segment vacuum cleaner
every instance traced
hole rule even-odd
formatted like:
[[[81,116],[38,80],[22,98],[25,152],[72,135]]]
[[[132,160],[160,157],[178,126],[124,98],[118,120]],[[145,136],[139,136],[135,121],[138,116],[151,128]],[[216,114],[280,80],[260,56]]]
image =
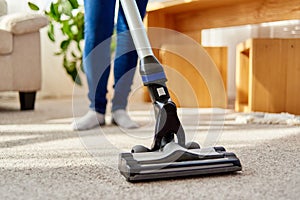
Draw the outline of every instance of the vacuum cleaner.
[[[132,182],[143,181],[157,179],[167,179],[179,177],[186,177],[210,174],[241,171],[242,167],[240,161],[234,153],[227,152],[224,147],[212,147],[200,148],[199,144],[195,142],[190,142],[186,143],[185,138],[185,133],[177,114],[177,109],[175,104],[171,99],[166,84],[167,79],[162,66],[153,53],[141,18],[135,0],[120,0],[122,5],[132,38],[140,60],[140,73],[143,83],[148,89],[154,107],[156,120],[155,131],[152,146],[149,148],[141,145],[137,145],[133,147],[130,153],[120,153],[119,158],[118,168],[121,174],[125,177],[127,181]]]

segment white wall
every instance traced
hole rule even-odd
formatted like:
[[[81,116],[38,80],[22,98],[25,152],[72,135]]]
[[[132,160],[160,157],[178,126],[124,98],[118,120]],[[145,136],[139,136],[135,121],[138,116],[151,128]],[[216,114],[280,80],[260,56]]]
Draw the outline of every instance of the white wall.
[[[202,42],[203,46],[224,46],[228,47],[228,67],[227,72],[228,76],[227,78],[228,98],[230,99],[234,99],[235,97],[235,66],[236,62],[235,58],[236,50],[236,45],[245,40],[252,37],[252,30],[251,26],[240,26],[238,27],[222,28],[203,30],[202,35]]]
[[[27,5],[28,1],[29,1],[36,4],[41,8],[46,8],[46,6],[52,1],[50,0],[6,0],[8,5],[8,11],[9,13],[13,13],[23,11],[30,11],[30,10]]]
[[[8,12],[11,13],[22,11],[30,11],[30,10],[27,5],[28,2],[30,2],[34,3],[40,7],[43,10],[47,8],[49,8],[50,3],[54,1],[55,0],[6,0],[8,4]],[[83,5],[83,0],[78,0],[79,4]]]
[[[47,35],[47,28],[43,28],[41,31],[42,61],[42,89],[39,93],[40,97],[52,97],[50,98],[77,95],[86,95],[87,91],[86,79],[84,74],[81,74],[82,81],[84,85],[82,87],[78,86],[74,88],[75,84],[73,82],[71,78],[66,72],[62,65],[63,59],[62,61],[62,56],[57,56],[53,54],[59,49],[59,42],[54,43],[50,41]],[[59,36],[60,33],[56,33],[56,36]],[[73,93],[75,88],[75,93]],[[63,36],[59,37],[63,38]]]
[[[228,80],[227,84],[228,88],[228,95],[229,99],[235,99],[236,94],[235,79],[236,57],[236,45],[250,38],[300,38],[300,20],[286,20],[288,21],[273,22],[254,25],[238,26],[234,27],[211,29],[203,30],[202,35],[202,44],[205,46],[228,46]]]
[[[297,34],[287,34],[286,29],[286,24],[284,23],[271,24],[271,27],[267,24],[252,26],[244,26],[224,28],[204,30],[202,34],[202,44],[205,46],[228,46],[228,80],[227,84],[228,88],[228,97],[234,100],[236,91],[235,86],[235,51],[237,44],[249,38],[254,37],[300,37],[300,19],[292,22],[287,22],[290,33],[295,32]],[[46,33],[47,29],[45,28],[41,31],[42,53],[42,58],[43,80],[42,91],[38,94],[43,97],[47,96],[56,97],[72,95],[73,89],[73,83],[70,78],[65,72],[62,66],[62,62],[61,58],[53,55],[59,44],[53,44],[48,38]],[[30,11],[27,5],[27,0],[7,0],[8,4],[8,10],[10,13],[22,11]],[[47,8],[52,0],[30,0],[38,5],[42,8]],[[86,85],[81,88],[76,87],[76,95],[86,95],[87,88]],[[84,0],[80,0],[81,4]],[[154,1],[161,1],[159,0],[151,0]]]

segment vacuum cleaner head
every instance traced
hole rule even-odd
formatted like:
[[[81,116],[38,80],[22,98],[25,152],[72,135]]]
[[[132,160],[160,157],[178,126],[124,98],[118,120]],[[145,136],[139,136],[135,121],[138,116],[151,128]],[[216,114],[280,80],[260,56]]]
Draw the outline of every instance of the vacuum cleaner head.
[[[229,153],[222,147],[216,147],[197,149],[187,149],[173,142],[169,143],[160,151],[137,153],[121,153],[119,159],[119,169],[121,173],[129,182],[133,182],[157,179],[162,179],[178,177],[187,177],[207,174],[224,173],[239,171],[242,169],[241,164],[239,160],[234,153]]]
[[[166,178],[190,176],[205,174],[228,172],[232,172],[241,170],[241,163],[235,154],[226,152],[224,148],[200,148],[195,145],[185,147],[185,134],[180,121],[177,115],[176,106],[172,101],[166,85],[167,79],[163,67],[159,61],[155,58],[140,15],[138,7],[134,0],[121,0],[122,7],[131,32],[133,41],[140,59],[140,72],[144,85],[147,86],[153,103],[156,115],[156,121],[154,138],[151,149],[142,146],[134,147],[131,153],[121,153],[119,160],[119,169],[122,175],[124,175],[128,181],[137,181]],[[176,134],[178,143],[174,143]]]

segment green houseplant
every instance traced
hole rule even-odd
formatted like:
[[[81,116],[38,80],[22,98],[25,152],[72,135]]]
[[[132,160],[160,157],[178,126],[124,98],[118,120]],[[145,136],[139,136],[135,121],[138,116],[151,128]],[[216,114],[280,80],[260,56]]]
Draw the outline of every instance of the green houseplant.
[[[77,0],[57,0],[51,3],[49,9],[44,11],[44,14],[49,17],[48,35],[49,39],[53,42],[59,42],[59,50],[55,54],[63,57],[63,66],[74,82],[79,85],[82,85],[81,79],[79,73],[79,68],[83,73],[82,50],[81,45],[84,38],[84,14],[82,6],[79,5]],[[41,9],[35,4],[28,1],[28,5],[33,11],[38,11]],[[64,38],[60,41],[57,41],[56,33],[57,25]]]

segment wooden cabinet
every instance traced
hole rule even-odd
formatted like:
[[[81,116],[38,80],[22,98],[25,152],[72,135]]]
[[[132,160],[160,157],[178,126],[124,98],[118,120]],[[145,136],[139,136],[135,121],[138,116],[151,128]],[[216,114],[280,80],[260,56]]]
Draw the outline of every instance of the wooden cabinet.
[[[195,51],[193,47],[181,45],[164,45],[159,51],[159,55],[158,57],[164,67],[165,72],[168,80],[167,85],[172,99],[178,107],[214,107],[227,108],[227,56],[227,47],[204,47],[201,52]],[[199,70],[182,55],[176,54],[181,51],[183,51],[188,54],[193,58],[197,57],[198,60],[203,68]],[[146,92],[144,100],[150,100],[149,96]]]
[[[160,27],[175,30],[187,34],[192,33],[196,31],[200,32],[205,29],[235,26],[268,22],[285,20],[300,19],[300,9],[299,11],[300,0],[167,0],[169,1],[149,2],[147,9],[148,13],[145,21],[148,27]]]
[[[287,112],[296,114],[300,114],[300,39],[250,39],[240,44],[237,47],[236,88],[237,90],[235,107],[236,111],[253,111],[272,112],[276,113],[281,112]]]

